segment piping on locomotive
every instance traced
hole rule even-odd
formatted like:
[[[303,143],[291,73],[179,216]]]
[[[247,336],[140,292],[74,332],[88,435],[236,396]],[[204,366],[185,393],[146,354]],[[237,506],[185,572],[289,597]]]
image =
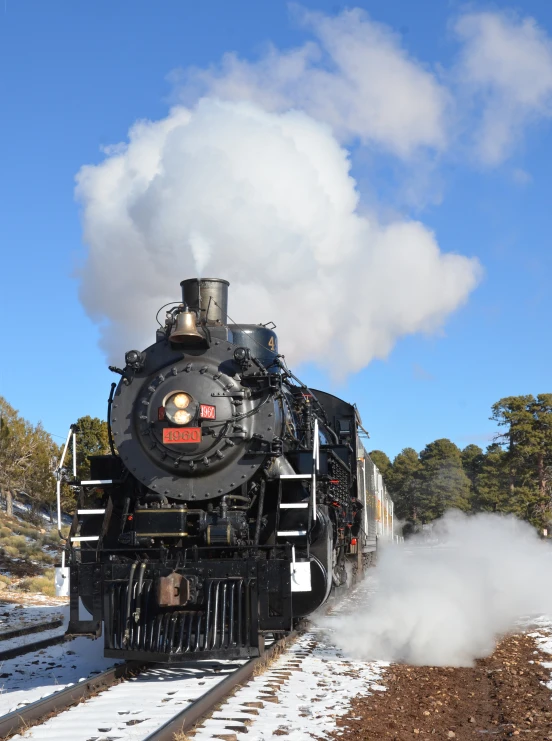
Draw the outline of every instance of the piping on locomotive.
[[[108,420],[112,454],[90,457],[90,480],[76,481],[75,428],[70,431],[58,471],[58,521],[61,478],[78,488],[78,503],[64,552],[64,571],[69,574],[70,612],[68,634],[104,635],[105,657],[165,662],[202,658],[235,658],[261,655],[265,635],[291,632],[298,619],[317,610],[334,590],[350,582],[355,572],[374,557],[379,538],[393,536],[393,507],[380,476],[361,443],[362,424],[356,407],[328,393],[307,388],[288,369],[279,353],[273,325],[229,325],[227,314],[228,281],[217,279],[191,279],[182,281],[182,302],[168,311],[154,343],[144,351],[127,351],[124,369],[110,367],[122,377],[110,394]],[[73,440],[73,478],[62,467],[71,436]],[[83,618],[81,603],[90,614]]]

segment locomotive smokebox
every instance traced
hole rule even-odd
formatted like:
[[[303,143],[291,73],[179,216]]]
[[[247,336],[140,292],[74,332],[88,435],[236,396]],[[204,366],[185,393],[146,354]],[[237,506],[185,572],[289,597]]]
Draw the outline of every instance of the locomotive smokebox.
[[[228,287],[230,282],[222,279],[195,278],[185,280],[181,282],[183,302],[192,310],[197,312],[201,323],[223,325],[227,324]]]

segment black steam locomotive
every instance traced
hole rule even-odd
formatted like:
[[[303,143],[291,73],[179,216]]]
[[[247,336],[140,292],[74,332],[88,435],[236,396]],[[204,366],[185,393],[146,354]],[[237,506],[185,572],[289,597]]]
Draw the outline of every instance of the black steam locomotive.
[[[309,389],[290,372],[278,352],[277,337],[270,325],[239,325],[227,323],[227,281],[191,278],[182,282],[183,301],[167,312],[154,344],[143,351],[127,351],[124,369],[110,367],[122,376],[109,401],[109,425],[112,454],[90,457],[90,480],[71,483],[79,487],[79,502],[67,542],[66,555],[70,579],[70,633],[100,636],[103,624],[106,656],[159,662],[257,656],[263,651],[264,635],[290,632],[298,619],[318,609],[335,589],[346,584],[375,551],[377,537],[392,532],[392,507],[377,471],[358,438],[361,423],[356,407],[324,392]]]

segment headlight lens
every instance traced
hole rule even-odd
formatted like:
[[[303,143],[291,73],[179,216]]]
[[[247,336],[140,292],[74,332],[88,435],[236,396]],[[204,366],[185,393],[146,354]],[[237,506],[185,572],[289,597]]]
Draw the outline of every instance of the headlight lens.
[[[186,424],[192,419],[192,415],[186,410],[179,409],[174,413],[173,418],[175,423],[182,425]]]
[[[191,401],[191,397],[187,394],[182,392],[180,392],[170,399],[178,409],[183,409],[187,408]]]

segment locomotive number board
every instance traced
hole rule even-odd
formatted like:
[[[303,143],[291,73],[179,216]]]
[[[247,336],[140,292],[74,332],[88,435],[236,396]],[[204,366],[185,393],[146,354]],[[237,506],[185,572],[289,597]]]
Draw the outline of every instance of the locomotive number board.
[[[216,420],[216,407],[212,405],[204,404],[200,404],[200,411],[199,415],[201,419],[207,419]]]
[[[163,444],[188,444],[201,442],[202,437],[201,432],[201,428],[197,427],[189,428],[163,428]]]

